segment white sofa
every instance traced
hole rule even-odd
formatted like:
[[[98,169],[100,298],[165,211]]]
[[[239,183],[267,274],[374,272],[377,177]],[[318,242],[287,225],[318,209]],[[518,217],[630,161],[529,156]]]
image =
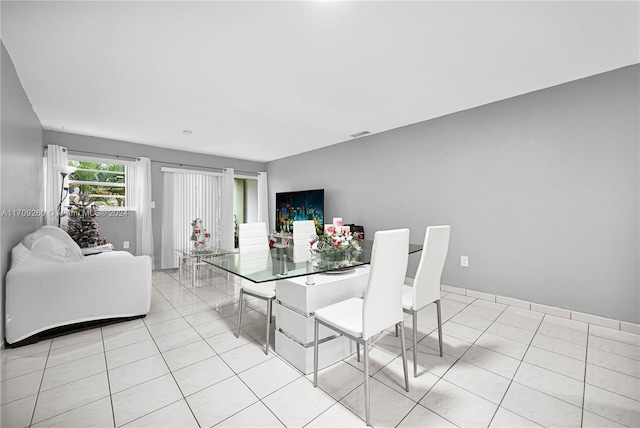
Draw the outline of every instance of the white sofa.
[[[125,317],[141,316],[149,313],[151,298],[151,259],[147,256],[136,256],[124,251],[113,251],[87,256],[83,256],[80,248],[65,231],[53,226],[44,226],[23,239],[12,251],[11,267],[6,276],[6,343],[13,344],[49,329],[82,322]]]

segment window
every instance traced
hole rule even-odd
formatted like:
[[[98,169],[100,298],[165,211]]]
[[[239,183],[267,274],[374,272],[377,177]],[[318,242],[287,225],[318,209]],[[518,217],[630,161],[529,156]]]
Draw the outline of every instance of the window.
[[[127,168],[125,163],[114,163],[110,161],[89,160],[77,158],[68,160],[68,165],[77,168],[69,177],[69,193],[72,194],[76,193],[86,197],[87,202],[93,202],[96,206],[103,207],[126,207],[126,182]]]

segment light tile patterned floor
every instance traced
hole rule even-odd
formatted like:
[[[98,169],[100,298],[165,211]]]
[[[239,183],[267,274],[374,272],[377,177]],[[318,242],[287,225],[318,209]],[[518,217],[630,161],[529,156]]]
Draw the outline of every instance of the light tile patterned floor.
[[[341,427],[364,426],[363,372],[354,355],[319,372],[319,388],[313,388],[311,375],[304,376],[274,353],[263,354],[265,307],[263,301],[248,299],[241,338],[235,338],[238,285],[215,273],[200,280],[194,289],[174,271],[154,271],[152,310],[147,317],[47,339],[30,345],[1,352],[1,427],[214,427]],[[638,335],[463,296],[443,293],[445,357],[439,358],[434,306],[427,307],[419,316],[418,378],[410,377],[410,392],[404,391],[399,343],[392,331],[386,332],[375,341],[371,352],[372,422],[375,427],[487,427],[553,426],[592,427],[640,426],[640,340]]]

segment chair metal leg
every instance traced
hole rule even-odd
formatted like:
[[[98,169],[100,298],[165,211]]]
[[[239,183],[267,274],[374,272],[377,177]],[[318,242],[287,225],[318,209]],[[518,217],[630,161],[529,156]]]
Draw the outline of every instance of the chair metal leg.
[[[439,342],[440,356],[443,357],[443,344],[442,331],[441,310],[441,301],[439,298],[436,302],[437,306],[437,314],[438,328]]]
[[[398,337],[398,326],[396,323],[395,328],[395,336]]]
[[[268,355],[270,339],[270,324],[272,308],[272,299],[268,299],[267,302],[267,317],[268,321],[266,323],[266,337],[265,354]]]
[[[272,313],[273,313],[272,305],[273,301],[273,299],[269,299],[269,306],[268,310]],[[269,316],[268,321],[269,319],[269,323],[272,323],[272,316]]]
[[[317,381],[318,361],[318,338],[319,326],[319,322],[316,318],[315,320],[314,333],[314,387],[317,387]]]
[[[413,338],[413,349],[414,371],[414,377],[417,377],[417,321],[418,313],[416,310],[412,310],[412,316]]]
[[[365,388],[365,401],[366,423],[367,426],[371,426],[370,419],[370,390],[369,367],[369,344],[367,339],[364,344],[364,366]]]
[[[404,325],[404,321],[401,322],[395,325],[397,326],[399,324],[401,336],[401,346],[403,357],[403,363],[405,382],[405,388],[408,393],[409,391],[408,370],[407,363],[406,346],[405,342]],[[414,371],[415,373],[415,358],[414,356]],[[414,354],[415,356],[415,344],[414,346]],[[415,338],[415,332],[414,335]]]
[[[241,322],[243,299],[244,294],[243,289],[241,289],[239,299],[238,318],[238,324],[237,333],[236,335],[239,339],[240,334]]]
[[[360,346],[359,342],[356,342],[357,354],[357,362],[360,362]]]

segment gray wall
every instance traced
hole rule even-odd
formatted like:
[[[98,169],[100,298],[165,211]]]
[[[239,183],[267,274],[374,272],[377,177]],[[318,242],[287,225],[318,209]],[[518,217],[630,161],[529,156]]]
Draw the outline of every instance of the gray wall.
[[[5,277],[10,264],[10,250],[27,235],[41,226],[44,222],[42,217],[23,215],[7,215],[14,210],[43,210],[43,153],[42,144],[43,132],[39,121],[24,91],[13,64],[4,44],[0,43],[1,47],[1,62],[0,141],[0,202],[2,213],[0,228],[0,265],[2,281],[2,288],[0,292],[0,310],[2,315],[0,322],[0,337],[4,337],[5,303]]]
[[[57,144],[68,148],[71,156],[77,153],[85,156],[110,157],[119,156],[128,159],[142,156],[151,158],[152,192],[152,199],[155,203],[152,220],[153,224],[155,268],[160,268],[162,238],[161,237],[162,213],[162,175],[161,170],[163,166],[176,168],[182,163],[185,168],[192,169],[221,168],[233,168],[237,171],[241,171],[255,173],[266,170],[266,164],[262,163],[163,148],[115,140],[44,130],[44,145]],[[118,249],[122,249],[123,240],[131,241],[129,251],[135,254],[135,213],[130,211],[128,216],[122,217],[102,217],[98,219],[101,234]]]
[[[100,236],[113,245],[115,250],[122,251],[127,251],[134,255],[136,254],[135,218],[135,211],[100,211],[99,209],[97,220],[100,230]],[[124,244],[125,240],[129,242],[129,248],[125,249]]]
[[[636,323],[640,322],[639,269],[639,199],[640,195],[639,158],[639,89],[640,66],[635,65],[518,97],[269,163],[270,207],[274,207],[275,192],[320,188],[325,188],[325,218],[342,217],[346,223],[363,224],[368,238],[377,230],[400,227],[410,227],[412,243],[422,243],[427,225],[448,224],[452,226],[450,249],[443,277],[444,284],[535,302]],[[408,275],[414,276],[418,257],[412,256]],[[461,255],[469,255],[469,268],[459,267]],[[316,173],[310,173],[307,165],[316,165]]]

